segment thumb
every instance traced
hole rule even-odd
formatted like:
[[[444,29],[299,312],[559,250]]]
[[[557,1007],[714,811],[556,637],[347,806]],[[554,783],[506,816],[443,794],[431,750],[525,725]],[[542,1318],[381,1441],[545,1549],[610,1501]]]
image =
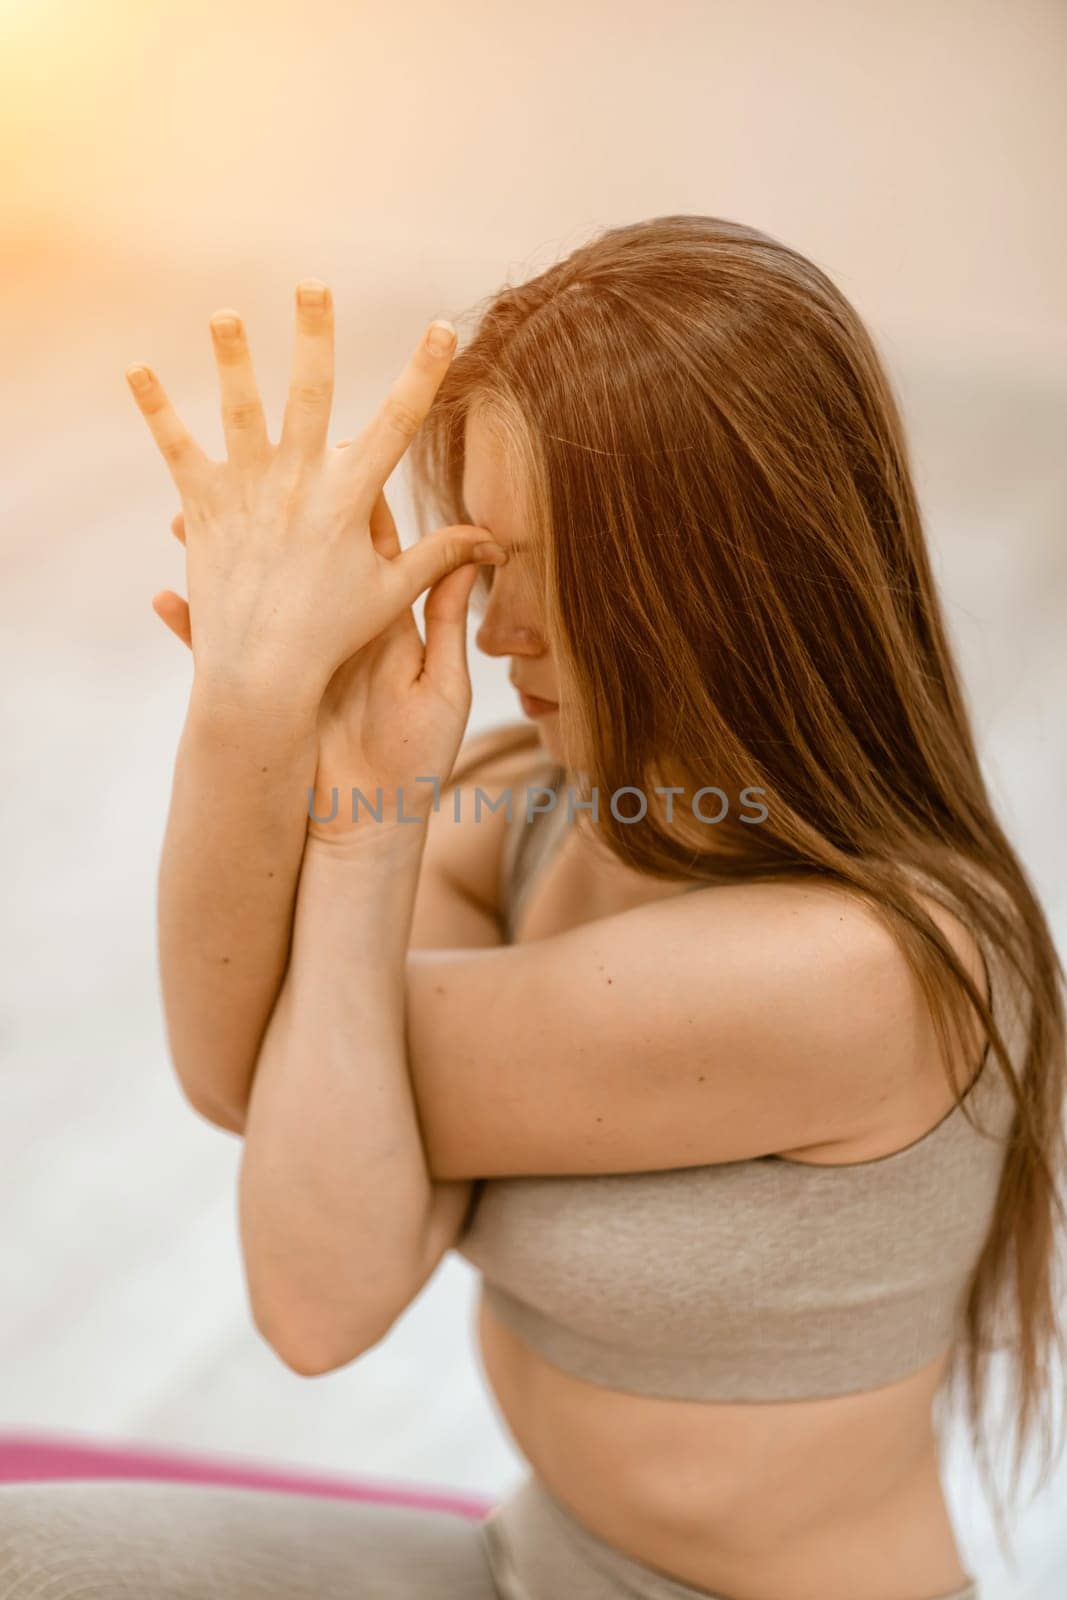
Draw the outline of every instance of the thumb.
[[[161,591],[152,597],[152,607],[156,614],[187,647],[192,648],[191,628],[189,607],[186,601],[172,591]]]
[[[467,620],[469,600],[478,571],[477,563],[469,562],[435,582],[427,597],[423,614],[425,641],[422,675],[448,699],[455,701],[469,697],[471,690],[467,653]]]
[[[413,547],[390,560],[390,580],[399,592],[397,603],[412,605],[421,594],[442,578],[467,563],[484,561],[502,566],[508,559],[507,552],[484,529],[469,525],[449,525],[424,536]]]

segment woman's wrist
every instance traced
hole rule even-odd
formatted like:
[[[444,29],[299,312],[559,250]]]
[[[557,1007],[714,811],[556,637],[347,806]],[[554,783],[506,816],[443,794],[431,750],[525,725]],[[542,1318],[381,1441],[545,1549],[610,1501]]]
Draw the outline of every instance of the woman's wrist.
[[[372,849],[387,838],[412,840],[423,836],[440,784],[428,784],[424,781],[382,782],[369,778],[330,784],[329,775],[318,771],[316,776],[313,794],[309,802],[309,837],[323,840],[327,844],[356,849],[369,845]]]
[[[316,725],[324,687],[313,681],[288,681],[282,686],[265,675],[228,670],[196,669],[190,696],[190,709],[198,716],[223,720],[244,719],[267,725],[275,723],[282,727],[302,728]]]
[[[327,924],[333,931],[330,942],[354,938],[364,971],[375,970],[383,980],[389,973],[402,982],[404,959],[410,943],[411,926],[426,834],[426,825],[363,824],[328,838],[309,832],[305,839],[298,893],[298,915],[294,935],[294,953],[310,918],[320,939]]]
[[[339,803],[338,816],[334,823],[317,822],[309,826],[305,848],[312,856],[364,864],[369,871],[376,862],[386,873],[395,871],[411,860],[418,861],[421,857],[432,807],[424,802],[419,806],[410,804],[405,794],[402,806],[396,796],[383,792],[380,817],[360,810],[359,820],[353,823]],[[362,789],[373,805],[375,792]]]

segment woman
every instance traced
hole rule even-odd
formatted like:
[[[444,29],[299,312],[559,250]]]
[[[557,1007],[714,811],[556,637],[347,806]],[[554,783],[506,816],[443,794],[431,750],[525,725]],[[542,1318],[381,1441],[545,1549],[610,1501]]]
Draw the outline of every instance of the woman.
[[[673,216],[608,231],[530,283],[495,295],[466,349],[421,347],[360,439],[329,449],[333,313],[324,285],[299,294],[293,381],[279,445],[270,443],[239,318],[214,319],[228,463],[206,460],[150,372],[136,397],[180,489],[190,595],[153,602],[194,653],[195,678],[176,768],[160,881],[160,957],[171,1054],[192,1105],[244,1139],[239,1214],[251,1309],[262,1335],[296,1372],[325,1373],[378,1343],[451,1247],[483,1270],[478,1329],[484,1372],[531,1475],[482,1525],[393,1509],[154,1485],[25,1487],[0,1491],[8,1595],[85,1594],[506,1597],[510,1600],[925,1600],[973,1597],[940,1487],[934,1402],[953,1380],[964,1383],[979,1451],[987,1356],[999,1345],[1012,1360],[1016,1468],[1045,1406],[1049,1357],[1061,1347],[1053,1269],[1064,1079],[1063,975],[1045,918],[986,792],[926,553],[900,417],[868,334],[834,285],[801,255],[756,230],[704,216]],[[467,741],[466,607],[476,577],[486,600],[477,645],[510,660],[530,723]],[[405,452],[415,468],[421,540],[403,554],[381,489]],[[409,607],[427,589],[424,645]],[[447,526],[427,534],[427,504],[444,511]]]

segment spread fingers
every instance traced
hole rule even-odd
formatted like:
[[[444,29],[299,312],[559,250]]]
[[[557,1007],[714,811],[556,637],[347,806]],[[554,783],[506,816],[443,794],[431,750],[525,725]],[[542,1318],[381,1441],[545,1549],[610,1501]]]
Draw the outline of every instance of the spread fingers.
[[[233,311],[224,310],[216,313],[209,322],[219,377],[224,438],[229,459],[237,464],[259,459],[270,446],[264,411],[255,378],[249,347],[241,318]]]

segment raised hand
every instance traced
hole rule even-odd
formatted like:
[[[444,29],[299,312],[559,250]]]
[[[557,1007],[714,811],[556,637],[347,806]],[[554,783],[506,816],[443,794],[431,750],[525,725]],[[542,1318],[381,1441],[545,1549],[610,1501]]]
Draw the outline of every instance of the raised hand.
[[[392,540],[384,555],[371,529],[385,481],[401,459],[428,411],[447,369],[456,339],[448,325],[432,324],[366,429],[349,445],[330,447],[327,440],[334,384],[333,305],[328,287],[309,279],[297,286],[294,366],[279,442],[271,444],[241,319],[233,312],[217,312],[210,323],[219,374],[227,460],[209,459],[184,427],[155,374],[141,365],[127,370],[128,382],[181,496],[180,528],[187,555],[188,604],[168,590],[153,598],[154,609],[192,648],[196,673],[229,698],[261,706],[319,706],[337,670],[399,621],[411,646],[411,606],[420,594],[466,564],[507,558],[486,530],[461,524],[438,529],[404,553]]]
[[[308,823],[308,835],[334,841],[351,834],[351,789],[360,786],[373,805],[380,785],[386,818],[397,815],[401,796],[404,814],[410,817],[433,801],[433,788],[415,780],[438,774],[444,780],[450,773],[464,733],[471,703],[471,687],[466,652],[466,613],[474,570],[470,564],[438,581],[428,594],[424,611],[426,634],[425,646],[410,607],[337,670],[327,687],[317,712],[318,750],[315,787]],[[383,491],[372,510],[370,526],[375,548],[386,558],[396,557],[402,546]],[[152,597],[156,613],[186,646],[192,648],[188,605],[170,590]],[[180,511],[171,520],[171,533],[184,544],[184,517]],[[338,817],[328,820],[336,790]]]

